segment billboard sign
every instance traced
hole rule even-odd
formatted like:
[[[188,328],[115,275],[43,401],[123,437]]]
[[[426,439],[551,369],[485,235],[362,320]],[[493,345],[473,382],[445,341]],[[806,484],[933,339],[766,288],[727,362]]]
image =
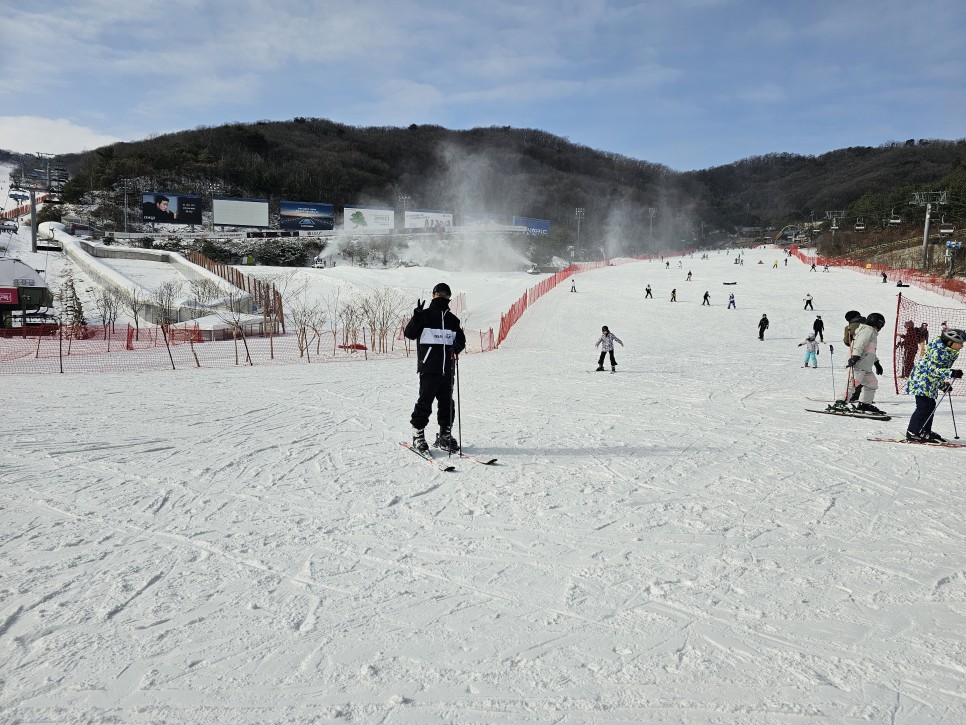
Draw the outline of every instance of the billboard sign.
[[[543,220],[530,218],[519,216],[513,216],[512,223],[513,226],[522,226],[526,227],[526,234],[532,236],[545,236],[549,235],[551,225],[549,220]]]
[[[19,303],[18,292],[18,288],[14,287],[0,287],[0,305],[16,305]]]
[[[453,214],[448,212],[421,210],[406,210],[404,213],[404,228],[409,229],[422,229],[436,231],[443,229],[447,229],[453,227]]]
[[[285,230],[303,230],[307,231],[324,230],[332,230],[334,226],[334,208],[333,204],[281,200],[280,207],[279,228]]]
[[[462,214],[462,223],[464,227],[481,227],[504,226],[508,225],[508,217],[502,214],[479,212],[466,212]]]
[[[393,230],[395,225],[394,210],[386,208],[376,208],[356,206],[344,206],[344,230],[352,232],[375,232],[382,231],[389,232]]]
[[[202,225],[202,200],[200,195],[185,195],[150,193],[143,193],[142,198],[142,218],[143,222],[195,225]]]
[[[219,226],[269,227],[269,204],[267,199],[249,199],[218,197],[213,197],[213,224]]]

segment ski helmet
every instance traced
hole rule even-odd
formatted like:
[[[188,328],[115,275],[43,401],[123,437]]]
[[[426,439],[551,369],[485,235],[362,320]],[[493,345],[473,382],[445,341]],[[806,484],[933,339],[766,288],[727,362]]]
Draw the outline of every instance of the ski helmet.
[[[439,283],[432,289],[433,296],[441,296],[449,299],[452,293],[450,287],[445,283]]]
[[[948,328],[941,333],[941,338],[944,342],[951,343],[966,343],[966,331],[955,328]]]
[[[603,327],[602,325],[602,332],[607,333],[605,332],[609,332],[609,330],[608,326],[604,325]]]
[[[874,327],[878,330],[880,330],[884,327],[885,323],[885,319],[883,315],[876,312],[874,312],[869,314],[866,318],[867,324]]]
[[[808,340],[814,340],[816,335],[814,334],[816,333],[809,333],[807,337]]]
[[[861,317],[861,313],[855,310],[851,310],[845,314],[845,318],[847,322],[851,322],[860,317]]]

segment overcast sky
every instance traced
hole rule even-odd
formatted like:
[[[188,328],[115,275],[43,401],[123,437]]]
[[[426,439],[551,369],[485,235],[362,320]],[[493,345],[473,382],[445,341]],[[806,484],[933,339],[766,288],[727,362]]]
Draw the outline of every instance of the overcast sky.
[[[437,1],[183,0],[83,0],[28,3],[0,0],[0,26],[6,52],[0,79],[0,148],[17,151],[62,153],[202,126],[309,115],[357,126],[435,124],[454,129],[499,125],[541,129],[587,146],[685,170],[710,167],[770,152],[817,154],[839,148],[913,138],[957,139],[966,136],[966,1],[936,0],[926,4],[893,1],[670,0],[639,2],[624,0]]]

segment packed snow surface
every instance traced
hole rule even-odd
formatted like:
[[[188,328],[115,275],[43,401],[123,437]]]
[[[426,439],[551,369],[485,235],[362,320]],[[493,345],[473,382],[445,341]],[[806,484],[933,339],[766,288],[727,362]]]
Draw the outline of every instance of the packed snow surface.
[[[442,473],[402,448],[416,391],[415,360],[123,374],[5,377],[0,442],[0,720],[11,722],[281,723],[286,722],[470,723],[966,723],[966,510],[960,450],[869,442],[868,436],[901,436],[914,402],[894,393],[890,370],[896,288],[874,277],[840,270],[817,274],[794,260],[773,270],[776,250],[751,250],[740,267],[725,252],[678,263],[641,262],[584,273],[534,303],[500,349],[460,360],[460,429],[466,452],[500,459],[494,468],[455,458],[456,473]],[[833,395],[844,383],[843,313],[882,311],[889,321],[880,341],[886,372],[876,400],[895,417],[886,423],[805,413]],[[410,291],[428,287],[427,269],[380,271],[336,268],[335,274]],[[623,340],[617,374],[594,372],[602,323]],[[802,369],[803,341],[817,312],[828,324],[818,369]],[[461,273],[453,291],[484,296],[488,275]],[[905,291],[921,303],[949,307],[949,300],[912,288]],[[942,406],[934,430],[953,436],[950,407]],[[756,335],[762,312],[772,320],[763,343]],[[802,310],[805,292],[814,295],[815,313]],[[733,290],[738,309],[725,309]]]

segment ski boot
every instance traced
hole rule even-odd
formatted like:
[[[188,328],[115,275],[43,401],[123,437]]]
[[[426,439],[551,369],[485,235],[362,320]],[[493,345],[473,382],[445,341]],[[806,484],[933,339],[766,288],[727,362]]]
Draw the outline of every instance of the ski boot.
[[[616,365],[612,366],[611,367],[611,372],[614,373],[616,372]]]
[[[938,434],[932,431],[928,431],[928,432],[921,434],[923,442],[934,443],[944,443],[948,441]]]
[[[604,371],[604,367],[601,363],[596,370],[597,371]]]
[[[923,434],[916,434],[911,432],[907,430],[905,436],[906,441],[913,443],[921,443],[926,441],[923,437]]]
[[[425,438],[424,430],[422,429],[413,428],[412,447],[417,451],[421,453],[429,453],[429,447]]]
[[[877,415],[882,416],[887,414],[883,411],[870,403],[859,402],[854,406],[854,410],[859,413],[869,415]]]
[[[834,412],[839,412],[843,413],[850,412],[850,409],[845,400],[836,400],[834,403],[828,406],[827,410]]]
[[[450,453],[458,453],[460,449],[459,443],[451,434],[451,428],[448,426],[442,426],[437,436],[435,442],[435,446]]]

